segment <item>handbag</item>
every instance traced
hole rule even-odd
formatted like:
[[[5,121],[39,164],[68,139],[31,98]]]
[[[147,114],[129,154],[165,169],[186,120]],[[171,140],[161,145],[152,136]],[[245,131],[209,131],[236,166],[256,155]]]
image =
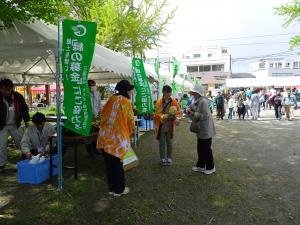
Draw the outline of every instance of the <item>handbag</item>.
[[[160,124],[158,130],[156,139],[159,140],[161,132],[162,126],[162,124]],[[170,99],[168,103],[163,107],[162,112],[165,113],[167,106],[172,103],[172,99]]]
[[[192,121],[190,125],[190,131],[194,133],[200,133],[200,124],[194,121]]]

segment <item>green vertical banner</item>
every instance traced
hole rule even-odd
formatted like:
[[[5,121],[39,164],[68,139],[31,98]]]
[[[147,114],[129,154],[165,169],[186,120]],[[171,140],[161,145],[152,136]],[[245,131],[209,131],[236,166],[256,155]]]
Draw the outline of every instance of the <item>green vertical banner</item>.
[[[67,128],[78,134],[86,136],[89,135],[92,118],[92,110],[90,94],[88,83],[88,76],[94,52],[96,32],[96,23],[92,22],[68,20],[64,19],[63,24],[62,61],[62,76],[64,88],[64,105],[63,103],[64,110],[67,120],[64,125]]]
[[[152,96],[149,85],[146,75],[142,59],[140,59],[133,57],[132,64],[133,77],[136,93],[136,107],[140,114],[152,114],[153,112],[153,107]]]
[[[180,68],[180,62],[175,59],[174,58],[172,64],[173,76],[173,80],[179,72]]]

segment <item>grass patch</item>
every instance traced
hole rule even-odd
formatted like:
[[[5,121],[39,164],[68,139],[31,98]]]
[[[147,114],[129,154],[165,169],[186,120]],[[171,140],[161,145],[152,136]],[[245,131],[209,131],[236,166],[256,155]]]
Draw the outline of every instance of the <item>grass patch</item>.
[[[64,191],[57,191],[56,184],[56,178],[37,186],[16,184],[15,172],[4,177],[5,185],[0,181],[0,190],[5,194],[11,196],[9,203],[0,209],[0,224],[103,224],[107,225],[112,224],[127,225],[136,224],[158,225],[165,224],[186,224],[190,225],[209,224],[300,224],[299,195],[288,196],[287,193],[297,193],[300,181],[290,176],[283,176],[280,172],[268,169],[256,169],[246,153],[253,150],[253,146],[247,145],[247,151],[241,153],[233,152],[231,142],[220,138],[229,133],[224,125],[220,126],[217,123],[218,135],[214,140],[213,148],[217,170],[216,175],[208,176],[190,171],[191,167],[195,164],[197,156],[196,149],[196,137],[187,132],[189,124],[184,120],[176,131],[174,142],[174,165],[170,167],[163,167],[159,165],[159,159],[158,144],[154,137],[153,132],[148,132],[139,140],[139,144],[135,151],[140,160],[140,167],[126,173],[126,183],[131,189],[129,195],[118,198],[114,198],[108,195],[103,159],[99,156],[96,160],[88,158],[84,148],[79,148],[79,180],[75,181],[73,177],[73,171],[64,170]],[[14,165],[18,157],[17,151],[9,151],[10,166]],[[72,163],[73,155],[71,150],[64,159],[65,164]],[[242,144],[246,140],[238,133],[234,133]],[[238,128],[232,127],[233,132]]]

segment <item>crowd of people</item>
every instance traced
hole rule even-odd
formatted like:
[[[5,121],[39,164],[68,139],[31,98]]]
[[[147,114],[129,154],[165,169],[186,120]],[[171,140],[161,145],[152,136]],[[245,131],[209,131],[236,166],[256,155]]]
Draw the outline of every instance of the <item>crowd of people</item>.
[[[274,114],[276,119],[281,120],[283,115],[285,115],[285,118],[290,121],[294,119],[294,110],[297,109],[297,104],[300,100],[300,95],[295,87],[292,89],[288,88],[284,89],[282,88],[266,90],[265,88],[247,88],[249,89],[239,88],[241,89],[230,90],[226,93],[219,91],[216,96],[212,96],[209,90],[206,96],[210,102],[210,109],[212,113],[215,111],[217,120],[223,120],[226,114],[227,120],[232,120],[236,118],[240,120],[245,120],[245,117],[250,118],[253,120],[257,120],[260,116],[261,111],[269,109],[269,110],[274,109]],[[185,108],[192,103],[194,97],[192,95],[189,97],[185,94],[180,101],[181,108],[183,113],[185,113]],[[186,104],[185,99],[188,99]]]

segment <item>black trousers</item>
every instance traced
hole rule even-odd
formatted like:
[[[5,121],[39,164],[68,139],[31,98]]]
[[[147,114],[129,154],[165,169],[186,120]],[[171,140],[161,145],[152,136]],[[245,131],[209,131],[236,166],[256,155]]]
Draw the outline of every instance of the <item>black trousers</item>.
[[[197,145],[198,159],[196,166],[198,167],[205,168],[208,170],[210,170],[214,168],[214,161],[211,146],[212,142],[212,138],[206,139],[199,139],[198,137],[197,141]]]
[[[217,118],[221,118],[223,121],[224,111],[224,106],[217,106]]]
[[[120,160],[120,159],[114,156],[107,153],[102,150],[103,152],[104,159],[106,166],[107,181],[109,192],[113,192],[119,194],[123,192],[125,188],[125,177],[124,173],[123,164]]]
[[[278,118],[282,119],[280,118],[282,118],[281,111],[281,105],[274,104],[275,117]]]
[[[245,114],[246,112],[244,104],[242,107],[238,107],[238,113],[239,119],[241,119],[241,115],[243,120],[244,120]]]

